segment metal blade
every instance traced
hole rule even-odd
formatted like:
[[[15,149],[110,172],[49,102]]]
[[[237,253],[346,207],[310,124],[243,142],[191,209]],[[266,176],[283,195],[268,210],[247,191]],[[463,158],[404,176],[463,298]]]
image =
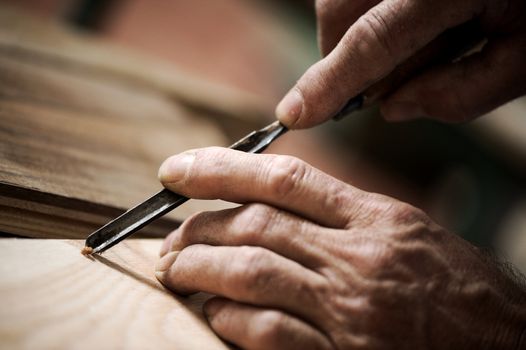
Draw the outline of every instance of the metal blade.
[[[186,202],[188,198],[165,189],[159,192],[140,204],[127,211],[120,216],[92,233],[86,240],[86,246],[93,249],[91,253],[100,253],[115,245],[154,220],[164,215]],[[236,150],[243,151],[249,153],[259,153],[266,149],[272,142],[289,130],[279,122],[275,122],[258,131],[255,131],[233,144],[230,148]]]

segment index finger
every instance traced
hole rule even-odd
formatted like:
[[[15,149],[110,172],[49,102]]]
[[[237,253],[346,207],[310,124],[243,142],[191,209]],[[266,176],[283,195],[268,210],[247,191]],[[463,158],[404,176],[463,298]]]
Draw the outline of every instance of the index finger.
[[[348,224],[354,205],[359,205],[360,198],[366,194],[322,172],[294,157],[278,155],[264,155],[250,154],[225,148],[213,147],[189,151],[169,158],[164,162],[159,171],[159,178],[165,187],[175,192],[192,198],[209,199],[220,199],[240,203],[258,202],[268,204],[294,213],[326,227],[343,228]]]

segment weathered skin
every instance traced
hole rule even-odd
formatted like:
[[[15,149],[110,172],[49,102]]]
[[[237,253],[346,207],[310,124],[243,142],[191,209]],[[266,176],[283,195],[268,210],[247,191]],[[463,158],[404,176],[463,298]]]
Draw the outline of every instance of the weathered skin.
[[[316,0],[319,46],[325,57],[307,70],[276,110],[278,118],[290,128],[305,128],[324,122],[332,116],[352,97],[357,95],[370,85],[379,80],[447,29],[472,20],[479,25],[482,35],[488,38],[487,44],[481,52],[455,63],[431,68],[402,86],[383,102],[381,110],[386,120],[399,121],[420,117],[427,117],[450,122],[467,121],[493,109],[510,100],[526,93],[526,2],[522,0],[352,0]]]
[[[193,198],[219,198],[244,204],[240,208],[198,214],[190,218],[164,242],[157,274],[163,284],[177,293],[186,294],[201,291],[220,295],[206,304],[204,310],[213,329],[222,337],[244,348],[253,349],[515,349],[526,323],[526,293],[475,247],[435,224],[419,209],[385,196],[364,192],[331,177],[297,159],[285,156],[248,154],[221,148],[208,148],[188,152],[168,159],[161,168],[160,177],[166,187]]]
[[[524,286],[508,277],[505,271],[475,247],[435,224],[420,210],[385,196],[367,193],[341,182],[294,158],[268,155],[253,155],[217,148],[191,151],[168,159],[160,169],[160,179],[167,188],[193,198],[219,198],[240,203],[240,208],[194,215],[168,237],[162,250],[157,275],[163,284],[177,293],[185,294],[202,291],[219,295],[206,304],[204,310],[212,328],[223,338],[246,349],[526,349],[526,292]],[[526,0],[316,0],[319,29],[319,44],[324,57],[306,72],[276,109],[277,118],[289,128],[307,128],[328,120],[352,97],[383,77],[447,29],[474,20],[489,40],[481,52],[451,64],[431,68],[406,83],[384,100],[380,108],[386,119],[397,121],[423,116],[450,122],[470,120],[526,92]]]

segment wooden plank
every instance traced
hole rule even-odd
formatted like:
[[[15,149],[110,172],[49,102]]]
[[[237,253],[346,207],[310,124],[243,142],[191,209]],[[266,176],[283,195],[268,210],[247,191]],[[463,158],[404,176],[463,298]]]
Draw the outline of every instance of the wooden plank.
[[[5,239],[0,239],[0,255],[2,259],[0,266],[0,349],[117,349],[224,349],[228,348],[211,332],[202,315],[201,305],[208,296],[201,294],[187,298],[177,297],[167,291],[154,277],[154,268],[161,240],[131,240],[121,243],[98,258],[88,258],[81,255],[80,250],[83,245],[81,241],[23,239]]]
[[[37,54],[32,62],[22,62],[0,55],[0,132],[0,205],[3,209],[0,215],[0,231],[35,237],[64,238],[82,238],[101,225],[158,191],[161,187],[156,178],[157,167],[168,156],[190,148],[226,144],[225,137],[213,122],[196,116],[152,88],[124,84],[120,80],[64,71],[58,67],[40,66]],[[162,236],[175,227],[180,221],[196,211],[223,208],[223,204],[201,201],[190,201],[167,218],[145,228],[140,233],[151,236]]]
[[[172,154],[210,143],[220,143],[219,137],[204,126],[151,120],[151,123],[107,118],[85,118],[70,111],[66,112],[45,106],[4,100],[0,100],[0,152],[2,159],[0,163],[0,205],[12,208],[11,212],[2,211],[0,230],[16,234],[28,234],[34,237],[79,238],[84,237],[94,229],[161,189],[156,177],[157,169],[163,159]],[[165,234],[182,220],[196,211],[224,207],[223,204],[201,201],[190,201],[169,216],[170,220],[163,220],[142,230],[143,234],[159,236]],[[68,224],[61,229],[59,223],[65,217]],[[36,200],[47,194],[46,202]],[[42,221],[42,214],[48,215],[49,220]]]
[[[97,108],[91,111],[73,107],[61,108],[44,100],[37,102],[32,99],[23,97],[15,99],[0,93],[0,153],[4,159],[0,166],[0,181],[55,194],[122,208],[131,206],[159,189],[160,185],[156,178],[157,169],[163,160],[170,155],[187,149],[209,145],[221,145],[225,142],[219,131],[209,123],[193,119],[170,104],[141,106],[141,97],[131,93],[120,99],[114,100],[114,104],[126,104],[132,109],[143,110],[142,116],[130,114],[102,114]],[[81,94],[85,92],[73,85],[69,88]],[[164,114],[171,114],[174,118],[170,119]]]
[[[125,210],[65,197],[15,186],[0,183],[0,232],[5,232],[16,235],[44,238],[83,238],[112,219],[122,214]],[[139,236],[162,237],[179,225],[179,220],[174,220],[163,218],[152,223],[140,231]]]

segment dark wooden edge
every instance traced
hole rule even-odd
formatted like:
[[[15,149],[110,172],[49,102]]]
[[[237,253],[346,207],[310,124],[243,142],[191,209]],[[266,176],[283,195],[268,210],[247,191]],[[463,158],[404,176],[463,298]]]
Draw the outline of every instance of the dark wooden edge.
[[[18,236],[46,238],[84,238],[101,226],[125,212],[125,209],[90,202],[78,199],[47,193],[37,190],[22,187],[0,181],[0,231]],[[181,224],[179,221],[164,217],[150,224],[136,233],[136,237],[163,237]]]

